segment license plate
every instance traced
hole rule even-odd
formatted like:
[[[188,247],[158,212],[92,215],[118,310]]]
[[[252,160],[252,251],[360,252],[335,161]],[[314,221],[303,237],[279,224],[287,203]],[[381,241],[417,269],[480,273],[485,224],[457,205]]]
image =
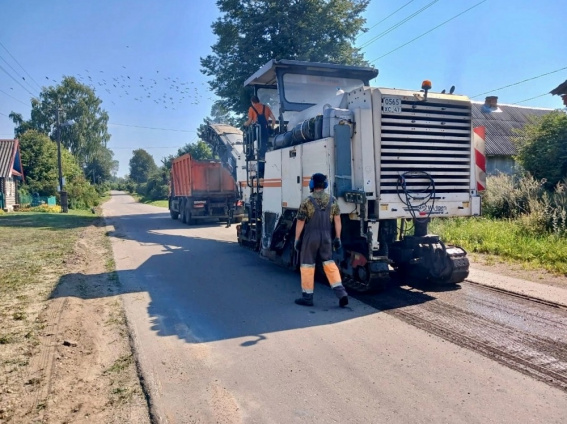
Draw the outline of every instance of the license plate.
[[[382,112],[385,113],[401,113],[402,111],[402,102],[400,98],[394,97],[383,97],[382,100]]]

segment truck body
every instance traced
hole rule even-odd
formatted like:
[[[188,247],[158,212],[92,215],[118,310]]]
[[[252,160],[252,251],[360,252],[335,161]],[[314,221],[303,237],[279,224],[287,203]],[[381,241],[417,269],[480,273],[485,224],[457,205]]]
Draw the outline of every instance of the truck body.
[[[179,218],[183,223],[194,224],[198,221],[214,219],[230,221],[235,220],[241,220],[243,215],[243,209],[236,183],[230,172],[217,161],[198,161],[193,159],[190,154],[185,154],[173,160],[171,171],[169,205],[170,214],[173,219]]]
[[[346,287],[361,291],[379,289],[388,281],[393,271],[408,277],[450,284],[461,282],[468,276],[469,264],[465,251],[457,246],[445,245],[438,235],[428,233],[428,222],[437,217],[462,217],[479,215],[481,205],[479,187],[484,186],[475,170],[475,158],[483,149],[473,137],[470,99],[461,95],[432,92],[428,80],[417,90],[371,87],[369,83],[379,72],[373,68],[272,59],[245,82],[265,104],[278,113],[279,124],[276,133],[269,139],[267,153],[261,155],[259,129],[252,126],[244,136],[244,152],[248,193],[245,204],[246,218],[237,228],[238,243],[254,249],[264,256],[291,268],[298,268],[301,260],[293,248],[297,212],[301,202],[310,195],[309,182],[313,173],[322,173],[328,176],[328,192],[337,200],[341,213],[343,247],[334,254]],[[265,162],[265,175],[257,172],[259,160]]]

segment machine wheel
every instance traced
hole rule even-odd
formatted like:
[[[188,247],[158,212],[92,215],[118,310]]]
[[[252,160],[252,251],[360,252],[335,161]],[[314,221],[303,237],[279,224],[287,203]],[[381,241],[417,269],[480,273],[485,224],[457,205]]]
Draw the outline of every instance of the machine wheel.
[[[171,210],[170,211],[170,215],[173,220],[177,220],[179,216],[179,213],[175,211]]]

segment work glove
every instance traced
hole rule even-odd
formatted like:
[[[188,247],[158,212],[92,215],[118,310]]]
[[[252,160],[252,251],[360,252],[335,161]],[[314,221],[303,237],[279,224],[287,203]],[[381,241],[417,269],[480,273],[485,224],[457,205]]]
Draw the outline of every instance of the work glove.
[[[333,247],[335,250],[339,250],[342,246],[342,242],[341,241],[338,237],[333,240]]]
[[[300,251],[301,245],[300,240],[298,239],[296,239],[294,243],[294,250],[298,252]]]

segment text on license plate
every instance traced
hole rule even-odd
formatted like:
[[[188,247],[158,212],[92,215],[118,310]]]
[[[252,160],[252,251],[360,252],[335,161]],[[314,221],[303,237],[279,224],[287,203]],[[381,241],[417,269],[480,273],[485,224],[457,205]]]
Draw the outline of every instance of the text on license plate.
[[[387,113],[401,113],[402,111],[402,102],[400,98],[394,97],[386,97],[386,96],[382,98],[382,112]]]

